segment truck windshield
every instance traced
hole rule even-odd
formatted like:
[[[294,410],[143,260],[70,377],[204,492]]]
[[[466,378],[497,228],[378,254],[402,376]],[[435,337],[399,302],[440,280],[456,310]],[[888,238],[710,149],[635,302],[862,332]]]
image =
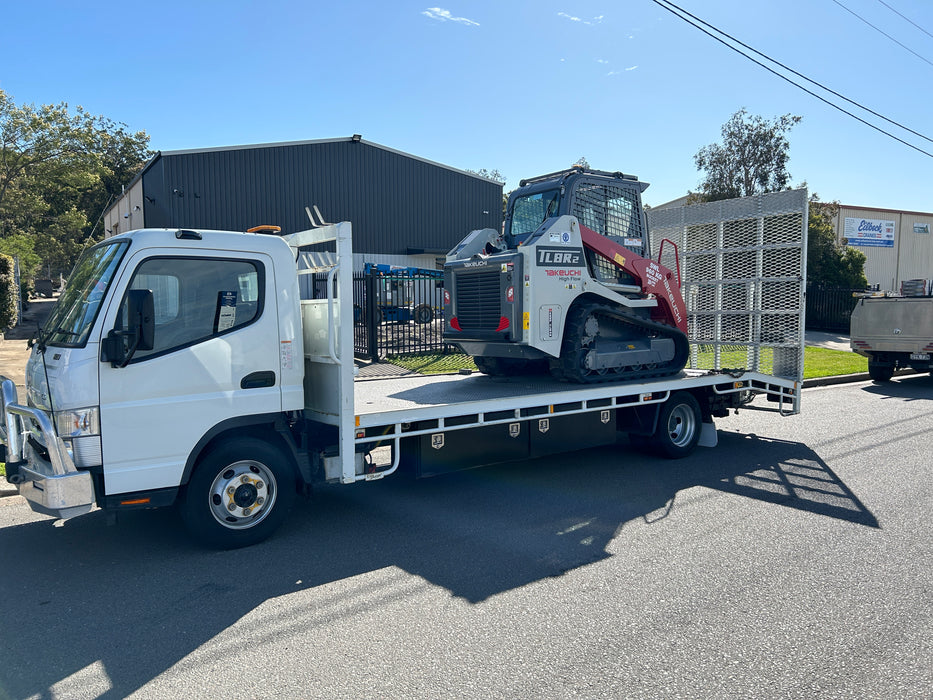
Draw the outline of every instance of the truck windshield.
[[[552,189],[516,198],[513,202],[510,229],[513,245],[524,242],[524,238],[534,231],[548,218],[557,215],[560,197],[560,189]]]
[[[81,347],[85,345],[109,285],[128,245],[126,241],[97,245],[86,251],[75,265],[67,284],[51,313],[40,335],[40,344],[70,347]]]

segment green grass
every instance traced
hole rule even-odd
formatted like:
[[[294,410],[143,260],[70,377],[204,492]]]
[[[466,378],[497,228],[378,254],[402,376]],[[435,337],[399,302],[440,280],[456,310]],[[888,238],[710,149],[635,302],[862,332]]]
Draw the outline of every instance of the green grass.
[[[440,354],[410,355],[390,357],[385,361],[395,365],[416,372],[427,375],[434,374],[454,373],[462,369],[477,370],[470,356],[458,353],[452,354]]]
[[[868,373],[867,358],[854,352],[834,350],[820,347],[806,347],[804,358],[804,379],[860,373]]]
[[[804,358],[804,379],[860,373],[867,373],[867,359],[855,353],[816,347],[806,347]],[[452,373],[464,369],[477,370],[470,356],[459,354],[434,354],[432,355],[414,355],[390,357],[386,361],[397,366],[426,375],[435,374]],[[743,367],[745,363],[745,352],[724,352],[721,358],[721,367]]]

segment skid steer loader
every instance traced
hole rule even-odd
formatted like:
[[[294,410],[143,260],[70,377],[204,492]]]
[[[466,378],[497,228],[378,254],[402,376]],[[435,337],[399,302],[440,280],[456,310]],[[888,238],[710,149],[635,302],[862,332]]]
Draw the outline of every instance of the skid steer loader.
[[[651,258],[646,221],[640,196],[648,184],[621,172],[607,172],[578,167],[525,180],[509,197],[503,231],[484,229],[471,232],[447,255],[444,273],[444,337],[472,356],[479,370],[494,376],[547,370],[561,380],[583,383],[660,377],[678,373],[688,361],[687,318],[678,275]]]

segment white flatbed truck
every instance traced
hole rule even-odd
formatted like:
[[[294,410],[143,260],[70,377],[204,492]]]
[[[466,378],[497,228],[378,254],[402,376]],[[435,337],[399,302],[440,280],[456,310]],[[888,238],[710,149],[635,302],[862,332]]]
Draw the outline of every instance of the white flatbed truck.
[[[692,368],[660,381],[581,386],[542,377],[443,376],[357,381],[353,353],[352,253],[350,223],[340,223],[286,236],[190,230],[135,230],[104,241],[84,253],[40,336],[27,366],[27,398],[21,403],[12,380],[2,378],[2,439],[7,476],[35,511],[60,518],[75,517],[98,507],[108,511],[177,505],[190,532],[208,545],[223,548],[251,545],[268,537],[285,518],[297,494],[321,483],[349,484],[380,479],[404,467],[420,476],[612,443],[621,435],[652,444],[669,458],[689,455],[697,444],[715,445],[714,419],[742,406],[790,414],[799,412],[803,345],[802,294],[780,310],[781,328],[798,328],[798,333],[761,341],[770,309],[759,294],[744,294],[761,308],[746,318],[747,339],[737,337],[734,309],[704,308],[708,294],[724,303],[742,283],[738,277],[711,278],[686,291],[701,302],[692,307],[697,328],[712,324],[729,332],[725,340],[705,336],[694,348]],[[750,284],[759,290],[769,282],[767,221],[753,248]],[[774,244],[802,254],[807,211],[804,197],[802,230],[796,218],[788,227],[794,245]],[[306,298],[313,286],[305,275],[326,276],[326,298]],[[773,276],[777,284],[803,287],[799,271]],[[746,369],[723,369],[719,366],[739,352],[746,360]],[[772,372],[756,371],[755,363],[774,367]],[[703,357],[717,366],[702,369]]]

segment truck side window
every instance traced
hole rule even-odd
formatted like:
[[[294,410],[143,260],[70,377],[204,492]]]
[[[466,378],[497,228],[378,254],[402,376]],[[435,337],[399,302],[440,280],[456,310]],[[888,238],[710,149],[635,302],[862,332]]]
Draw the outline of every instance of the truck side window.
[[[154,348],[150,351],[140,351],[134,356],[134,361],[180,349],[238,329],[250,323],[261,314],[263,299],[263,265],[256,261],[217,259],[165,258],[151,258],[143,262],[136,270],[130,284],[130,289],[150,289],[153,293],[155,316]],[[125,302],[120,315],[120,324],[125,324]]]

